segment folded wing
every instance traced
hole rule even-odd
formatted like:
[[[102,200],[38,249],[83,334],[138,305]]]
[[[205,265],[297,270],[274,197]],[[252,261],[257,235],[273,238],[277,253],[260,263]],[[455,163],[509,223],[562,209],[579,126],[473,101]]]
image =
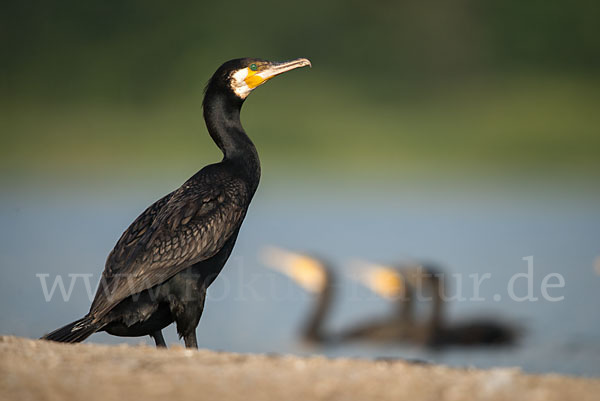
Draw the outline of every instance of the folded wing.
[[[90,313],[97,321],[121,301],[127,297],[162,283],[189,266],[214,256],[237,229],[243,220],[249,200],[248,191],[243,181],[233,178],[193,177],[179,189],[159,200],[138,217],[124,233],[109,256]]]

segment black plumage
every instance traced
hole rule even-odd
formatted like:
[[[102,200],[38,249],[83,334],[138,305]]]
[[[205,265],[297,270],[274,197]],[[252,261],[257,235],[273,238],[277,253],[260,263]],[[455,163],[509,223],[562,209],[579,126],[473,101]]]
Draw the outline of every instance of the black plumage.
[[[204,116],[209,133],[225,156],[221,162],[206,166],[176,190],[160,199],[144,211],[123,234],[108,257],[101,281],[89,312],[84,318],[46,335],[43,339],[65,342],[79,342],[98,330],[121,336],[152,335],[158,347],[166,345],[160,330],[175,321],[178,331],[188,347],[197,347],[195,331],[203,310],[206,290],[220,272],[232,251],[241,225],[260,179],[260,163],[256,149],[241,125],[240,112],[243,102],[251,91],[275,75],[310,64],[305,58],[283,63],[274,63],[257,59],[236,59],[223,64],[215,73],[207,85],[203,104]]]

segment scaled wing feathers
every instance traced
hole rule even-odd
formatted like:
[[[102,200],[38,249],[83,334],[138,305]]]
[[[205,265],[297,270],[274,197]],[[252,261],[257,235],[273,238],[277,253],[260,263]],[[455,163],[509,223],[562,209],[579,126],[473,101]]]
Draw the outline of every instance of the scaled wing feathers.
[[[161,199],[151,206],[135,220],[122,236],[108,258],[97,293],[91,308],[90,313],[97,321],[118,303],[129,296],[145,290],[163,282],[189,266],[214,256],[241,224],[249,201],[244,181],[232,179],[222,180],[216,185],[190,180],[179,189]]]

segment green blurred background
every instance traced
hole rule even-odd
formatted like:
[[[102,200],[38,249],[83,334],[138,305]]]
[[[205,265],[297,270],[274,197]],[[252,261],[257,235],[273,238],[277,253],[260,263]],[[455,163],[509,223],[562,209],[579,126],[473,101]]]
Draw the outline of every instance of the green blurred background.
[[[492,1],[469,0],[381,1],[223,2],[122,0],[118,1],[23,1],[3,2],[0,20],[2,48],[0,100],[0,167],[5,179],[28,176],[55,181],[80,177],[140,178],[161,175],[184,177],[193,169],[221,157],[205,131],[201,113],[202,90],[209,76],[225,60],[245,56],[279,60],[308,56],[314,69],[294,72],[257,91],[246,103],[242,116],[247,131],[257,144],[267,178],[316,172],[338,177],[455,176],[557,176],[596,180],[600,170],[600,4],[592,0],[514,0]]]

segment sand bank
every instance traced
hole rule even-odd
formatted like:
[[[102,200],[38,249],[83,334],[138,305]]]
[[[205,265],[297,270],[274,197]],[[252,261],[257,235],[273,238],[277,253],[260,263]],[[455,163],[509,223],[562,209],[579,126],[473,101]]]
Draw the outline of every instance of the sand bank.
[[[600,380],[569,377],[558,375],[526,375],[517,369],[495,369],[489,370],[459,369],[436,365],[422,365],[400,361],[375,361],[339,358],[254,355],[247,355],[199,350],[187,350],[181,347],[161,350],[146,346],[109,346],[89,344],[61,344],[11,337],[0,337],[0,400],[85,400],[195,400],[202,399],[234,401],[239,400],[429,400],[433,401],[506,400],[514,401],[557,400],[600,400]]]

